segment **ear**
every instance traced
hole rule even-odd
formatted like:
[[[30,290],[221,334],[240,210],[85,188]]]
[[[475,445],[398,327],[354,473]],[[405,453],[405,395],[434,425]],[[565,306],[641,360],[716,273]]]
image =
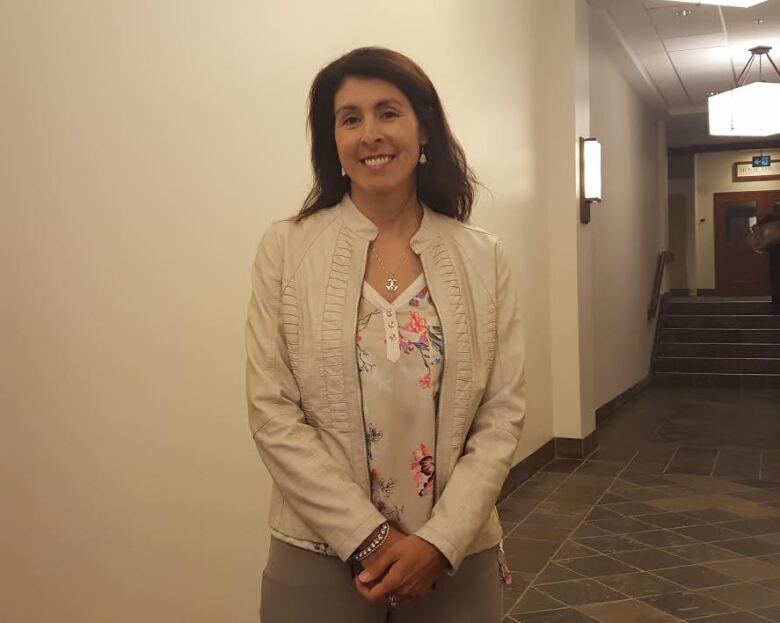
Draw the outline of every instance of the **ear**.
[[[419,135],[419,141],[421,146],[424,146],[428,144],[428,135],[425,129],[422,124],[420,124],[418,133]]]

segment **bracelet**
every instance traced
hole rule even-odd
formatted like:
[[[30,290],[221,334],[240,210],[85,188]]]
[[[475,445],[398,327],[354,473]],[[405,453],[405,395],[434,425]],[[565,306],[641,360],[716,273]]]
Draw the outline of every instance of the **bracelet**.
[[[385,541],[389,533],[389,523],[387,522],[382,524],[378,533],[370,543],[364,548],[351,556],[356,561],[361,561],[373,554]]]

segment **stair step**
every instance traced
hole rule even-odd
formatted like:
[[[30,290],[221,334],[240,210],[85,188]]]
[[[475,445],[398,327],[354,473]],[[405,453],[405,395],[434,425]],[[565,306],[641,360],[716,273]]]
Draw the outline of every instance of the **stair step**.
[[[655,358],[654,370],[658,372],[720,373],[731,374],[773,374],[780,375],[780,358],[731,358],[709,357],[668,357],[664,356]]]
[[[746,388],[775,388],[780,389],[780,374],[743,374],[664,372],[654,372],[654,380],[657,384],[671,386],[697,387],[723,387]]]
[[[680,314],[666,314],[663,319],[662,327],[669,328],[729,328],[752,329],[780,329],[780,315],[702,315]]]
[[[704,342],[711,343],[731,343],[772,344],[780,344],[780,329],[767,329],[705,328],[665,328],[660,329],[659,342],[664,343],[673,342],[700,343]]]
[[[685,343],[666,342],[657,344],[656,356],[679,357],[719,357],[728,358],[732,357],[739,358],[780,358],[780,344],[724,343]]]
[[[770,301],[714,301],[695,299],[690,301],[684,300],[674,300],[668,304],[666,311],[670,314],[679,315],[767,315],[772,313]]]

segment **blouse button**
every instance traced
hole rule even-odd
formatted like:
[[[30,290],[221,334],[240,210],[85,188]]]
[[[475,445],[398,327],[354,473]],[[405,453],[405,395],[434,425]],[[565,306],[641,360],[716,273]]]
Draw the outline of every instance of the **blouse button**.
[[[393,334],[390,334],[390,339],[395,341],[396,337],[395,333],[391,333]]]
[[[392,328],[393,326],[394,328],[395,324],[393,321],[389,321],[388,324],[388,326]]]

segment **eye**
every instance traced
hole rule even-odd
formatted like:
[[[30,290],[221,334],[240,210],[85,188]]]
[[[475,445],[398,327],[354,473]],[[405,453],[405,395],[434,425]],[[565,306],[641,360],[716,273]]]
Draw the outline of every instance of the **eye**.
[[[347,126],[351,126],[359,122],[359,118],[358,117],[353,115],[345,116],[342,120],[342,125]]]
[[[393,118],[401,116],[395,111],[391,110],[387,110],[383,112],[382,111],[381,118]]]

